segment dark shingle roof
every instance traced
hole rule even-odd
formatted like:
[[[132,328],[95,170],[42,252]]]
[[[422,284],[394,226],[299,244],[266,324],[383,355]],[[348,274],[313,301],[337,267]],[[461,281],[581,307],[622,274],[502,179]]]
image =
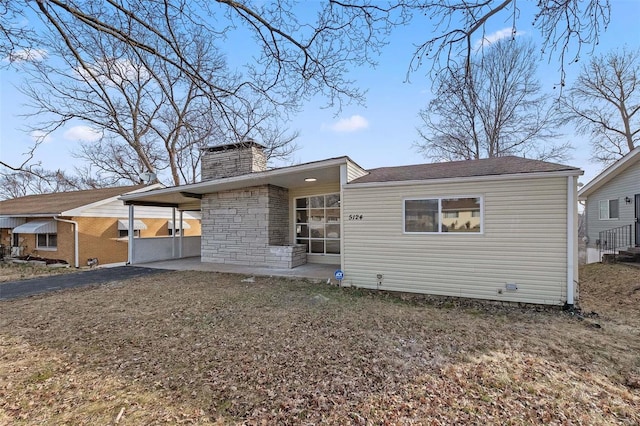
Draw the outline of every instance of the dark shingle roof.
[[[486,159],[471,160],[389,167],[370,169],[368,174],[350,182],[355,183],[386,182],[400,181],[423,180],[484,176],[530,173],[568,171],[579,171],[580,169],[575,167],[542,161],[529,159],[513,156],[506,156]]]
[[[136,185],[134,186],[126,186],[54,193],[33,195],[0,201],[0,215],[15,215],[56,214],[109,198],[118,196],[134,190],[142,188],[145,185]]]

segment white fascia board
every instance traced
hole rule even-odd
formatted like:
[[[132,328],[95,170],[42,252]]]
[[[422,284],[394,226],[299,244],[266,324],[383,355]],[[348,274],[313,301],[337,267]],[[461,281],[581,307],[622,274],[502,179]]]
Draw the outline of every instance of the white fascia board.
[[[215,192],[215,187],[221,185],[257,181],[263,180],[270,177],[275,177],[284,176],[288,174],[304,172],[308,172],[329,167],[338,166],[344,164],[348,161],[348,157],[342,157],[338,158],[325,160],[287,167],[252,173],[191,184],[155,190],[147,194],[126,194],[119,197],[120,200],[126,201],[139,199],[145,195],[160,195],[173,194],[183,192],[191,192],[200,194],[204,194],[210,192]]]
[[[390,187],[399,186],[434,184],[457,183],[486,182],[510,180],[533,179],[557,177],[579,176],[585,173],[581,169],[574,170],[551,172],[523,173],[482,176],[460,177],[448,178],[415,180],[395,181],[382,182],[348,183],[344,188]]]
[[[69,210],[60,213],[61,216],[81,216],[86,210],[104,205],[112,202],[116,202],[120,200],[121,194],[116,196],[110,197]],[[123,195],[135,194],[143,192],[160,188],[164,188],[164,185],[158,183],[151,185],[147,186],[131,191],[130,191]]]
[[[582,201],[586,200],[589,195],[625,170],[637,161],[640,161],[640,146],[639,146],[617,161],[608,167],[594,178],[582,188],[578,191],[578,200]]]

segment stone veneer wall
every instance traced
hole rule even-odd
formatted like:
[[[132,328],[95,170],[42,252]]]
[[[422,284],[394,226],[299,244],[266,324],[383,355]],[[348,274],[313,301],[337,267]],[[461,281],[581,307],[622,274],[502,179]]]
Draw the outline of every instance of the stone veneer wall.
[[[206,262],[287,268],[292,268],[306,262],[305,246],[288,245],[288,189],[266,185],[210,194],[202,198],[202,234],[201,245],[202,261]]]
[[[201,167],[201,181],[236,176],[257,172],[264,171],[267,169],[267,162],[266,157],[262,148],[255,145],[244,146],[238,145],[223,149],[219,149],[215,147],[209,149],[205,149],[203,153]]]
[[[268,225],[268,242],[270,245],[281,246],[289,244],[289,199],[288,190],[284,188],[273,186],[269,186],[269,195],[268,204],[269,208]]]

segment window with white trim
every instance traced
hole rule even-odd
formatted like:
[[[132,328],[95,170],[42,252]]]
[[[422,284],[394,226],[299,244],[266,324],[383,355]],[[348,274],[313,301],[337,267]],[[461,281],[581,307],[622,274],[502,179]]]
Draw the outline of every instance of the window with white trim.
[[[296,217],[296,240],[297,244],[305,244],[307,247],[307,253],[314,254],[336,255],[340,254],[340,220],[341,216],[340,205],[340,193],[330,194],[297,198],[295,199]]]
[[[619,219],[619,199],[610,199],[608,200],[599,200],[599,219],[602,220]]]
[[[36,249],[57,249],[57,233],[48,233],[46,234],[36,234]]]
[[[458,198],[452,197],[443,198],[409,199],[404,199],[404,233],[482,233],[482,206],[481,197],[462,197]]]

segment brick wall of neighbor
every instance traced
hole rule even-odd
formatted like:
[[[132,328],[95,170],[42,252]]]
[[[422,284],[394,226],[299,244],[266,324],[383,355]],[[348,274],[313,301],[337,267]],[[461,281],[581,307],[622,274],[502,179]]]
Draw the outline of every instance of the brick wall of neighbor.
[[[288,189],[266,185],[222,192],[206,195],[202,200],[202,232],[201,245],[202,261],[207,262],[288,268],[294,267],[306,262],[306,255],[303,256],[297,246],[288,246]]]
[[[206,148],[203,153],[201,168],[201,181],[237,176],[266,170],[267,162],[263,149],[259,145],[251,144],[245,146],[241,145],[231,145],[227,147],[216,147]]]

